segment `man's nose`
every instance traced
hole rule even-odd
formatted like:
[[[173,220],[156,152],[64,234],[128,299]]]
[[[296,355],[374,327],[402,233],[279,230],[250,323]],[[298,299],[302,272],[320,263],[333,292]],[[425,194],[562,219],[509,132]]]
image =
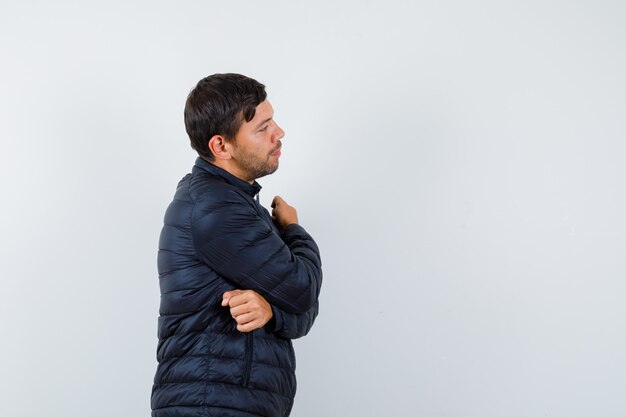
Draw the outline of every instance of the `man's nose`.
[[[285,135],[285,133],[282,129],[277,123],[276,125],[276,132],[274,136],[274,140],[278,140],[282,139]]]

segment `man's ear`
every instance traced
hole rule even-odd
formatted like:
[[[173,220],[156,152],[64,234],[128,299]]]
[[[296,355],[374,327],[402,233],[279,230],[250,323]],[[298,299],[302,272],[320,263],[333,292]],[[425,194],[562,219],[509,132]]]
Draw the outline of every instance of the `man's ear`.
[[[216,159],[226,160],[231,158],[230,148],[227,144],[225,138],[221,135],[213,135],[208,142],[208,146],[211,151]]]

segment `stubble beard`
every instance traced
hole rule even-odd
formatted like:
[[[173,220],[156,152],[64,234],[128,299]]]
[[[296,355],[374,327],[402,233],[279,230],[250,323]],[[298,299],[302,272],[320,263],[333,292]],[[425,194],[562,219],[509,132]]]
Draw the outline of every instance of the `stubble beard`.
[[[278,144],[264,159],[255,155],[252,153],[248,153],[244,151],[239,153],[239,165],[241,170],[243,171],[247,181],[253,181],[262,177],[272,174],[278,169],[279,163],[278,158],[273,164],[271,161],[271,154],[280,148],[282,144]]]

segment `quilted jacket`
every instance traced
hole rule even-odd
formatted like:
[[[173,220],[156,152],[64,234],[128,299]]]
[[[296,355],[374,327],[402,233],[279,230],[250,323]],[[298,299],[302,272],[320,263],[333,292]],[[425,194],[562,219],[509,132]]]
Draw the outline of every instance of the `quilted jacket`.
[[[259,416],[280,417],[289,416],[296,390],[295,358],[291,340],[308,333],[318,313],[318,297],[322,281],[321,262],[318,248],[311,236],[300,225],[290,225],[281,232],[275,227],[268,212],[254,199],[262,187],[241,180],[199,157],[191,172],[179,182],[174,198],[166,212],[159,242],[158,265],[161,300],[158,327],[157,367],[151,399],[152,417],[212,416],[245,417]],[[274,317],[265,327],[248,333],[239,332],[228,308],[221,306],[222,293],[234,289],[252,289],[261,294],[272,306]]]

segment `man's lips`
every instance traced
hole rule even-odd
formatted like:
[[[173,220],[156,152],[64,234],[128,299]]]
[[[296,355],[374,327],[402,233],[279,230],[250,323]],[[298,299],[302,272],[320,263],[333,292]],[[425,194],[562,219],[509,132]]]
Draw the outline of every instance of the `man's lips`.
[[[280,156],[281,154],[281,147],[283,146],[280,146],[274,150],[271,154],[271,156]]]

